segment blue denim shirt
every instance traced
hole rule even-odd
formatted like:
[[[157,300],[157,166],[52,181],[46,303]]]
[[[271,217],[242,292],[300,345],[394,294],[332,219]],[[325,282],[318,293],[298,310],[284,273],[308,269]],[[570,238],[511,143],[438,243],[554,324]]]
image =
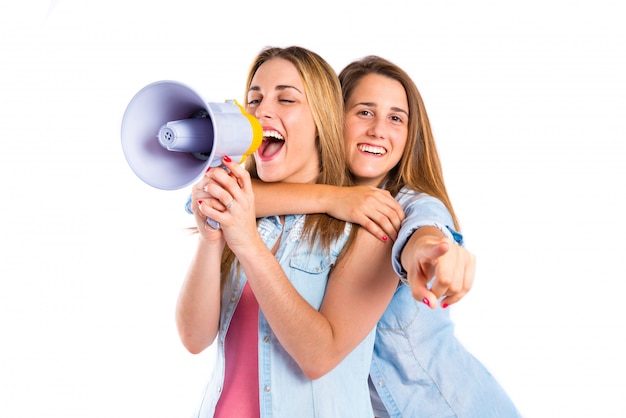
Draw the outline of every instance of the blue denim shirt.
[[[368,384],[368,376],[371,363],[375,333],[374,328],[367,336],[339,365],[319,379],[311,380],[304,375],[300,368],[284,349],[273,333],[270,326],[261,312],[259,316],[258,333],[259,371],[259,389],[261,417],[267,418],[318,417],[322,418],[337,417],[373,417]],[[325,292],[328,275],[348,237],[350,229],[349,223],[341,239],[331,245],[330,251],[325,251],[318,242],[312,249],[307,238],[302,235],[305,215],[285,216],[284,228],[278,217],[262,218],[258,224],[258,231],[268,248],[272,248],[278,239],[282,236],[276,257],[296,289],[314,308],[319,309]],[[197,414],[198,417],[212,417],[223,385],[225,365],[224,348],[225,336],[242,291],[246,278],[242,270],[241,275],[232,275],[222,291],[222,307],[216,361],[212,376],[206,387],[205,393]]]
[[[454,335],[454,325],[450,318],[448,309],[432,309],[414,299],[409,285],[400,285],[377,326],[373,360],[370,372],[370,388],[376,417],[410,418],[429,417],[507,418],[520,416],[506,393],[489,371],[471,354],[461,344]],[[396,198],[402,205],[406,216],[397,240],[394,244],[392,262],[397,273],[404,278],[406,274],[400,263],[401,251],[413,232],[420,227],[428,225],[437,227],[449,238],[463,246],[463,237],[456,231],[450,214],[441,201],[428,195],[403,189]]]

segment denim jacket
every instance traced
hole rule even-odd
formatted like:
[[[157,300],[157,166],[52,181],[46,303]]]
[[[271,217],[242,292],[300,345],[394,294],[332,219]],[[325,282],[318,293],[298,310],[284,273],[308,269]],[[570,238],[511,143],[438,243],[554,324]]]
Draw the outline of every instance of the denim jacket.
[[[369,334],[343,361],[327,374],[316,380],[310,380],[303,373],[300,368],[280,344],[262,313],[260,311],[258,329],[260,413],[263,418],[321,417],[373,417],[368,384],[368,377],[372,356],[375,333],[374,328]],[[276,257],[295,288],[314,308],[319,309],[324,295],[329,272],[347,240],[350,229],[349,223],[342,237],[331,245],[330,251],[325,251],[318,242],[312,249],[308,240],[302,233],[305,215],[285,216],[284,228],[277,216],[260,219],[257,229],[268,248],[272,248],[278,239],[282,236]],[[223,385],[225,365],[224,348],[225,336],[246,280],[243,270],[239,276],[231,275],[222,292],[222,304],[216,361],[212,376],[207,385],[197,416],[204,418],[212,417]]]
[[[410,418],[429,417],[507,418],[520,416],[515,407],[503,389],[487,369],[463,347],[454,334],[454,325],[449,316],[450,308],[432,309],[414,299],[409,286],[404,284],[399,286],[377,326],[373,360],[370,373],[370,386],[376,417]],[[449,238],[463,246],[463,238],[454,228],[452,219],[444,204],[432,196],[403,189],[396,198],[402,205],[406,216],[393,250],[394,269],[402,277],[407,276],[400,263],[401,251],[411,235],[417,228],[428,225],[437,227]]]

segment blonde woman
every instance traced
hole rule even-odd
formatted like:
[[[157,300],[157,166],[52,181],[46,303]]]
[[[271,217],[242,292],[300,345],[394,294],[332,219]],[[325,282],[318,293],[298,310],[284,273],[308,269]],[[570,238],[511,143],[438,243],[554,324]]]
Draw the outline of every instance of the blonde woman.
[[[396,289],[397,281],[390,264],[391,246],[359,228],[323,214],[272,216],[256,219],[254,198],[250,176],[271,182],[316,183],[339,185],[351,185],[343,150],[343,109],[339,82],[332,68],[317,54],[299,47],[265,49],[254,59],[247,82],[247,111],[258,118],[263,127],[264,141],[245,170],[225,157],[224,164],[230,171],[212,168],[192,189],[191,204],[198,232],[198,244],[180,293],[176,311],[177,327],[184,346],[193,354],[217,343],[216,364],[197,413],[197,417],[374,417],[367,381],[372,357],[376,325]],[[207,217],[216,220],[222,227],[217,231],[207,226]]]

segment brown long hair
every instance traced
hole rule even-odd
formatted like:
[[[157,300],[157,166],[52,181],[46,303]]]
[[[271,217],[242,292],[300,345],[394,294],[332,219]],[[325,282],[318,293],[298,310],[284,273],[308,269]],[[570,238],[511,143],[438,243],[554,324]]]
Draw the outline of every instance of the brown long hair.
[[[256,72],[262,64],[272,59],[279,58],[287,60],[295,66],[303,82],[305,91],[315,124],[317,133],[316,144],[320,162],[319,173],[316,183],[341,186],[354,185],[346,160],[343,143],[344,121],[344,111],[340,84],[335,71],[321,56],[307,49],[297,46],[284,47],[267,47],[261,50],[250,66],[245,91],[246,96]],[[346,222],[323,214],[306,215],[303,234],[308,236],[310,241],[319,239],[324,249],[328,249],[331,243],[343,234]],[[222,282],[226,279],[236,258],[230,249],[225,248],[222,260]],[[255,158],[248,158],[245,164],[252,177],[258,178]],[[353,240],[357,228],[353,226],[349,243]]]
[[[370,55],[349,64],[340,72],[339,76],[344,102],[347,102],[361,79],[368,74],[377,74],[391,78],[401,83],[406,92],[409,109],[408,138],[400,161],[387,175],[383,180],[380,186],[384,186],[393,196],[397,195],[404,185],[416,191],[426,193],[441,200],[451,214],[456,229],[461,230],[446,189],[439,157],[424,103],[417,87],[409,75],[397,65],[381,57]]]

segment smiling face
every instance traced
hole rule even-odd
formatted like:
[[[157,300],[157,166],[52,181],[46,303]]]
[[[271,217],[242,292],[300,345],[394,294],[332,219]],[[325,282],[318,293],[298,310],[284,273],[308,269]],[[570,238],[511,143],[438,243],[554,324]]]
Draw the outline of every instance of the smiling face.
[[[358,183],[362,185],[378,186],[387,174],[401,159],[407,140],[409,115],[407,95],[401,83],[391,78],[377,74],[368,74],[359,81],[346,103],[346,116],[344,133],[346,154],[350,170],[354,175]]]
[[[314,182],[319,174],[319,157],[316,145],[316,126],[310,109],[302,80],[295,66],[289,61],[282,58],[273,58],[263,63],[254,74],[248,91],[246,111],[258,118],[263,128],[263,142],[254,154],[258,175],[263,181],[270,182],[282,181],[286,182],[309,183]]]

